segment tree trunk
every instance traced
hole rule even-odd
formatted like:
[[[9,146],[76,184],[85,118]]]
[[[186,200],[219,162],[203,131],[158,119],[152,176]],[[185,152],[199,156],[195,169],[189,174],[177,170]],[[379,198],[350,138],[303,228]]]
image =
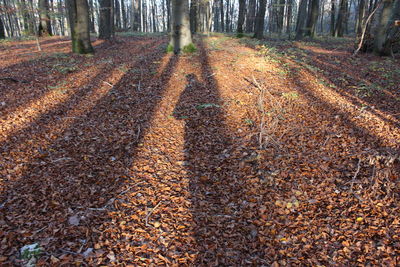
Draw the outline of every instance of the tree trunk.
[[[289,34],[289,38],[290,38],[291,28],[292,14],[292,10],[293,0],[288,0],[287,13],[286,20],[287,18],[286,23],[286,33]]]
[[[90,38],[89,25],[89,10],[87,0],[68,0],[67,3],[69,12],[70,24],[72,43],[72,50],[74,53],[85,54],[95,52],[91,44]]]
[[[224,9],[223,0],[220,0],[220,10],[219,8],[220,13],[220,17],[221,21],[220,22],[221,32],[224,32],[225,28],[224,15]]]
[[[170,45],[172,45],[175,54],[179,54],[183,48],[187,46],[192,43],[191,33],[190,29],[189,8],[188,0],[171,0],[172,5],[171,7],[172,15],[171,19],[172,21],[172,25],[171,40]]]
[[[260,0],[260,7],[256,17],[256,22],[254,38],[261,39],[263,38],[264,30],[265,17],[267,0]]]
[[[141,30],[141,1],[139,0],[133,0],[132,3],[132,11],[133,13],[132,18],[133,22],[132,29],[133,31],[137,32]]]
[[[103,39],[106,40],[112,38],[113,35],[114,25],[113,26],[114,21],[112,17],[112,0],[101,0],[99,1],[100,7],[99,28],[99,39]]]
[[[5,39],[5,31],[3,21],[1,17],[0,18],[0,39]]]
[[[311,0],[311,3],[309,15],[307,23],[307,28],[305,34],[305,35],[310,37],[314,37],[315,33],[315,29],[317,24],[319,12],[319,0]]]
[[[121,3],[122,19],[122,28],[124,31],[127,27],[127,16],[126,7],[124,1],[122,0]]]
[[[254,31],[254,25],[256,13],[256,0],[249,0],[249,6],[246,17],[246,32],[249,33]]]
[[[198,29],[198,0],[192,0],[190,4],[190,26],[192,34],[196,33]]]
[[[213,5],[214,6],[213,9],[214,9],[213,13],[214,19],[213,17],[214,25],[214,31],[217,32],[220,30],[219,11],[219,6],[218,1],[214,0]]]
[[[336,24],[334,36],[337,37],[343,37],[344,31],[344,26],[345,18],[347,10],[347,0],[340,0],[339,12]]]
[[[121,17],[120,8],[120,4],[119,0],[115,0],[114,8],[115,24],[116,29],[121,29]]]
[[[395,26],[395,20],[400,20],[400,0],[395,1],[393,0],[383,0],[383,4],[377,18],[378,20],[378,24],[376,28],[374,33],[373,52],[378,55],[382,56],[386,56],[392,54],[392,44],[396,42],[398,43],[400,42],[398,34],[400,28]],[[397,36],[397,39],[394,38]]]
[[[286,2],[285,0],[278,0],[279,6],[277,10],[278,11],[276,15],[277,15],[277,29],[279,33],[280,34],[281,34],[283,30],[284,20],[284,14]]]
[[[39,0],[38,4],[39,10],[39,23],[38,32],[39,36],[50,36],[52,35],[51,26],[51,22],[49,14],[49,5],[48,0]]]
[[[245,18],[246,8],[246,0],[239,0],[239,9],[238,20],[237,33],[243,33],[243,26]]]
[[[332,36],[334,36],[335,32],[335,11],[336,13],[335,2],[337,0],[331,0],[331,12],[330,27],[330,31]]]
[[[296,29],[296,35],[295,39],[299,40],[303,38],[305,34],[306,28],[305,30],[307,19],[307,0],[301,0],[299,6],[298,16],[297,20]]]
[[[365,18],[366,3],[365,0],[360,0],[358,10],[357,27],[356,32],[358,37],[362,32],[363,26],[364,26]]]

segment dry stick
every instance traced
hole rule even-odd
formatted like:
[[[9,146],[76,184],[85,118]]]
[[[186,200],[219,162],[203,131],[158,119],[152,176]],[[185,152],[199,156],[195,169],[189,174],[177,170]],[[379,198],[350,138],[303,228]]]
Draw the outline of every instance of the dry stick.
[[[361,159],[359,159],[356,172],[355,173],[352,179],[350,188],[350,192],[353,192],[353,188],[355,181],[356,178],[359,173],[361,166]]]
[[[146,216],[145,221],[146,226],[150,226],[148,223],[148,221],[150,217],[156,209],[160,206],[162,202],[160,201],[155,207],[150,210]]]
[[[382,3],[381,1],[378,6],[373,10],[367,19],[365,24],[364,27],[360,42],[358,47],[355,51],[352,56],[356,56],[362,47],[364,40],[366,31],[369,23],[375,13],[378,9]]]

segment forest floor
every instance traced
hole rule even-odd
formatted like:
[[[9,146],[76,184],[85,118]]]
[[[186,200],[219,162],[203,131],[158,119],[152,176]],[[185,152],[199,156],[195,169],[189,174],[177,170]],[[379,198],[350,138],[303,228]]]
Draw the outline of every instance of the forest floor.
[[[182,265],[207,266],[266,266],[307,265],[318,266],[395,265],[400,263],[400,89],[400,60],[363,55],[351,59],[351,41],[346,39],[297,42],[266,40],[262,43],[251,39],[217,35],[196,39],[197,53],[179,56],[166,53],[167,36],[124,36],[113,42],[94,41],[96,54],[92,56],[72,55],[69,40],[55,37],[41,40],[42,51],[37,53],[34,41],[0,42],[0,266],[22,265],[35,258],[36,265],[93,266],[101,265],[136,266]],[[27,245],[37,246],[37,255],[21,255],[21,248]]]

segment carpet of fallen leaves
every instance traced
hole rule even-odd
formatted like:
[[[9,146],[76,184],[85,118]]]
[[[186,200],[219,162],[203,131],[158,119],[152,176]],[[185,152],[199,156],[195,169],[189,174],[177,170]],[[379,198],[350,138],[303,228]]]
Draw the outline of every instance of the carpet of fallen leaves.
[[[142,36],[120,37],[112,42],[95,41],[96,55],[90,56],[69,54],[69,40],[54,37],[41,40],[43,50],[37,53],[34,41],[0,43],[0,265],[5,266],[24,265],[19,251],[23,246],[36,243],[43,249],[36,262],[36,266],[157,266],[161,265],[224,266],[289,266],[293,265],[328,266],[348,266],[398,265],[400,261],[400,157],[400,65],[398,61],[366,55],[351,58],[350,42],[344,39],[309,42],[289,42],[269,40],[262,43],[246,38],[238,39],[222,35],[196,38],[197,52],[189,55],[176,56],[165,53],[168,38],[160,36]]]

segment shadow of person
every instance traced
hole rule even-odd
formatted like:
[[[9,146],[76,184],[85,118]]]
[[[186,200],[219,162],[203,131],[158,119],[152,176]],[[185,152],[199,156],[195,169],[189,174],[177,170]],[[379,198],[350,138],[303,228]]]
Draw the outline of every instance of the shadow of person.
[[[252,226],[242,219],[244,205],[242,197],[243,190],[241,181],[237,174],[238,166],[237,162],[232,155],[235,145],[232,132],[226,124],[225,115],[223,109],[223,102],[219,93],[218,87],[210,68],[205,50],[201,47],[200,58],[202,66],[201,81],[194,73],[186,75],[187,84],[178,101],[174,111],[174,118],[185,121],[184,147],[185,159],[184,164],[187,168],[190,178],[191,210],[194,222],[194,230],[197,247],[196,265],[212,266],[217,265],[240,265],[252,263],[251,256],[247,247],[248,243],[254,241]]]

